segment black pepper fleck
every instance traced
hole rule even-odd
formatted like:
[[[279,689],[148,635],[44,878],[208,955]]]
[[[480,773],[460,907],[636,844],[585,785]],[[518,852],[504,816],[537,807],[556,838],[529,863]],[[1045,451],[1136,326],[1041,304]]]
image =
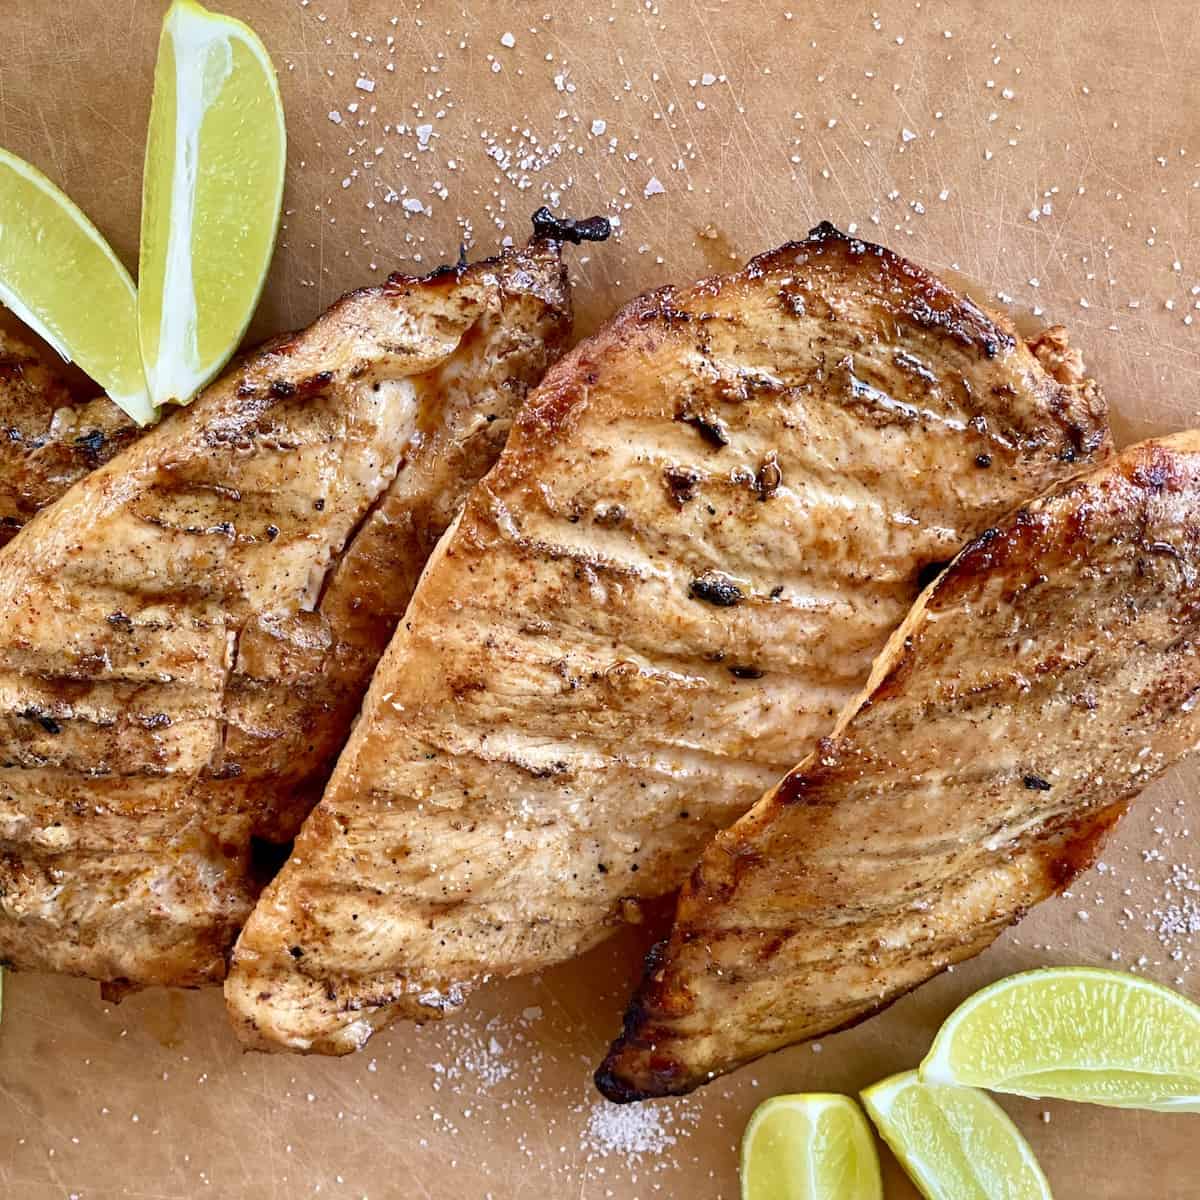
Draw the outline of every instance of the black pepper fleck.
[[[721,575],[709,572],[693,580],[689,588],[689,597],[720,607],[731,607],[737,604],[744,598],[741,589],[731,580]]]
[[[732,675],[740,679],[754,680],[762,678],[764,673],[761,669],[751,666],[733,666],[729,668]]]

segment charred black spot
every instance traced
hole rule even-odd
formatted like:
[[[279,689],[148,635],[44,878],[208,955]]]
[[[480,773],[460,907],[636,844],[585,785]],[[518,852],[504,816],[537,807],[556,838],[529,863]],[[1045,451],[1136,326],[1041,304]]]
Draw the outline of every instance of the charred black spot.
[[[764,673],[761,669],[751,666],[733,666],[728,669],[735,678],[753,680],[762,678]]]
[[[1034,774],[1026,774],[1023,778],[1023,784],[1026,789],[1037,791],[1050,791],[1052,785],[1044,779]]]
[[[599,863],[597,867],[599,873],[604,874],[608,874],[608,869],[607,865],[603,863]]]
[[[324,512],[326,502],[324,498],[317,498],[314,502],[314,509],[318,512]]]
[[[535,237],[579,245],[583,242],[602,242],[611,235],[611,225],[608,219],[602,216],[595,216],[578,220],[556,217],[547,206],[542,206],[533,213],[532,222]]]
[[[276,539],[280,531],[278,527],[273,524],[267,526],[265,532],[268,540],[272,541]]]
[[[729,438],[725,427],[721,421],[710,414],[693,412],[684,408],[675,419],[696,429],[705,441],[718,450],[729,444]]]
[[[847,237],[829,220],[823,220],[808,231],[807,240],[816,242],[836,239],[846,241]]]
[[[295,959],[300,959],[305,953],[302,947],[298,945],[289,946],[288,954]]]
[[[133,621],[127,614],[122,611],[118,610],[107,615],[106,620],[112,626],[126,632],[132,630],[133,626]]]
[[[105,438],[103,432],[97,428],[77,437],[74,443],[89,460],[94,464],[98,462],[99,456],[105,444]]]
[[[22,711],[20,715],[25,718],[37,722],[47,734],[56,735],[62,732],[62,728],[59,722],[48,712],[35,706],[30,706]]]
[[[239,398],[248,398],[256,395],[257,389],[254,385],[247,381],[243,381],[238,387],[236,393]]]
[[[722,575],[712,572],[707,572],[692,581],[689,590],[689,597],[720,607],[733,607],[743,599],[743,592],[733,581]]]
[[[771,589],[769,595],[771,599],[778,599],[783,595],[784,589],[782,585],[777,585]]]
[[[992,459],[990,455],[985,453],[981,453],[975,457],[975,465],[980,468],[989,468],[992,464]]]
[[[290,398],[296,395],[297,390],[296,386],[292,381],[282,380],[276,380],[271,382],[269,390],[271,395],[275,398],[282,399]]]
[[[701,477],[700,472],[693,468],[678,466],[671,466],[664,469],[664,477],[668,491],[676,504],[681,508],[689,501],[694,499]]]

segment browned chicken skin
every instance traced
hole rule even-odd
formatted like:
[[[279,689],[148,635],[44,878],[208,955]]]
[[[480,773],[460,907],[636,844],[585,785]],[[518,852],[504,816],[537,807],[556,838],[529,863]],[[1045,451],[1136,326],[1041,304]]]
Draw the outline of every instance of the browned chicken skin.
[[[1060,890],[1090,863],[1103,836],[1142,788],[1200,742],[1200,432],[1142,444],[1026,506],[975,540],[925,593],[877,660],[867,687],[844,711],[830,737],[743,818],[712,841],[681,894],[671,938],[651,955],[644,983],[596,1080],[606,1096],[621,1101],[685,1092],[764,1053],[859,1021],[951,964],[978,954],[1033,905]]]
[[[57,498],[86,473],[105,462],[139,435],[138,425],[103,395],[78,403],[63,378],[20,333],[6,326],[0,323],[0,546],[8,542],[35,513]]]
[[[227,952],[258,891],[251,844],[290,840],[317,796],[350,727],[373,668],[432,548],[471,486],[495,460],[515,411],[569,336],[569,290],[556,239],[546,236],[496,259],[416,278],[401,277],[343,298],[306,331],[277,340],[246,358],[196,400],[77,484],[0,553],[0,958],[11,965],[141,984],[196,985],[223,977]]]
[[[1009,326],[894,254],[820,226],[807,240],[757,258],[739,273],[640,297],[550,372],[517,421],[505,451],[434,554],[376,677],[337,770],[282,873],[264,895],[239,941],[226,995],[241,1036],[255,1046],[345,1053],[394,1016],[428,1018],[457,1005],[480,979],[530,972],[581,952],[684,880],[708,838],[744,812],[809,749],[866,677],[873,658],[916,597],[923,574],[1023,498],[1108,455],[1106,412],[1095,385],[1079,376],[1057,331],[1028,346]]]

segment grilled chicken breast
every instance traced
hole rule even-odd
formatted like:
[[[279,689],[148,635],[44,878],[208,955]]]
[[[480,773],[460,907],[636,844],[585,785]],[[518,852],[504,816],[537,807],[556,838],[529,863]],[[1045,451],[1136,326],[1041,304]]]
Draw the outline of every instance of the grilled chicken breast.
[[[257,893],[254,843],[286,843],[318,797],[381,654],[428,554],[469,488],[496,458],[512,416],[570,332],[569,292],[557,239],[543,235],[524,250],[420,279],[400,277],[343,298],[306,331],[279,339],[244,360],[196,400],[73,487],[0,554],[0,958],[16,966],[143,984],[196,985],[223,977],[229,948]]]
[[[1060,331],[1027,346],[1008,326],[897,256],[824,227],[728,276],[641,297],[551,371],[518,420],[504,453],[435,553],[374,680],[361,717],[324,797],[239,940],[226,994],[241,1035],[252,1045],[336,1053],[353,1049],[394,1015],[425,1019],[458,1004],[478,980],[533,971],[581,952],[638,912],[638,901],[679,887],[707,839],[750,807],[824,733],[918,593],[921,576],[1018,501],[1108,452],[1104,407],[1093,383],[1080,379]]]
[[[651,954],[645,981],[596,1080],[605,1096],[620,1101],[684,1092],[769,1051],[842,1028],[864,1018],[951,964],[978,954],[1033,905],[1062,889],[1091,862],[1103,836],[1142,788],[1200,742],[1200,432],[1132,447],[1115,460],[1025,506],[971,543],[920,599],[877,660],[865,691],[842,714],[831,736],[743,818],[713,841],[681,893],[670,940]]]
[[[140,432],[136,424],[104,395],[79,404],[64,380],[20,334],[0,324],[0,545],[7,543],[34,514],[62,494],[72,484],[134,440]]]

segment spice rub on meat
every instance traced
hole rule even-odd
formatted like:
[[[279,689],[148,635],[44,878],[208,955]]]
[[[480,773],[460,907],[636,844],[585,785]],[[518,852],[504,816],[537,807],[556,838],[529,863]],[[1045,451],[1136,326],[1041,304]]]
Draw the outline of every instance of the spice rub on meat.
[[[1143,444],[1026,505],[975,539],[924,594],[878,658],[866,688],[844,711],[831,735],[752,810],[710,844],[680,895],[671,937],[651,954],[644,982],[596,1079],[605,1095],[618,1102],[681,1093],[770,1051],[856,1023],[949,966],[979,953],[1032,906],[1067,886],[1092,860],[1106,834],[1139,791],[1200,742],[1200,432]]]
[[[515,412],[570,334],[570,302],[559,237],[542,233],[526,248],[417,279],[402,276],[343,298],[304,332],[280,338],[242,360],[201,396],[79,482],[0,553],[0,959],[17,967],[75,973],[115,983],[192,985],[221,979],[230,947],[261,886],[252,849],[289,840],[320,793],[381,654],[429,553],[470,487],[495,460]]]
[[[363,1044],[375,1028],[398,1016],[425,1020],[457,1005],[481,979],[531,972],[586,950],[636,913],[639,900],[678,888],[709,838],[737,818],[805,754],[867,677],[872,660],[917,596],[925,573],[1023,499],[1109,454],[1105,408],[1095,385],[1074,368],[1059,330],[1027,343],[1009,325],[891,252],[820,226],[806,239],[755,259],[741,272],[639,297],[553,369],[519,416],[505,451],[435,551],[373,682],[353,734],[321,801],[240,938],[225,993],[240,1035],[253,1046],[340,1054]]]

